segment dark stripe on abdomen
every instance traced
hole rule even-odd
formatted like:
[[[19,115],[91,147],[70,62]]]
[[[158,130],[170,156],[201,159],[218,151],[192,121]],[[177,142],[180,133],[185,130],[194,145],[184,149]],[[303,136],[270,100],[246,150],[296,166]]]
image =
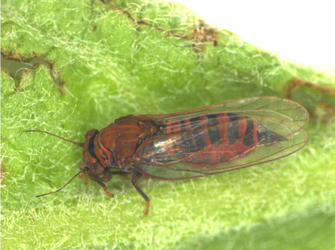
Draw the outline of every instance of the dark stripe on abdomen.
[[[250,118],[247,118],[247,126],[244,135],[243,144],[247,146],[251,146],[256,144],[256,142],[254,136],[254,120]]]
[[[207,119],[206,124],[208,128],[213,126],[217,126],[219,123],[217,117],[218,119],[218,114],[210,114],[206,115],[206,117]]]
[[[200,131],[194,131],[193,133],[192,131],[192,136],[194,141],[195,141],[197,147],[197,151],[204,149],[207,146],[204,140],[203,135]]]
[[[239,128],[238,115],[230,113],[227,113],[227,115],[229,119],[229,123],[227,129],[227,133],[229,145],[231,145],[237,142],[239,138]]]
[[[183,132],[187,132],[187,133],[183,135],[184,134],[181,135],[182,145],[185,152],[195,152],[199,151],[203,149],[207,146],[203,136],[204,136],[204,131],[201,127],[200,123],[201,121],[200,116],[196,117],[195,117],[181,121],[181,124],[183,124],[185,129],[183,129]]]
[[[191,134],[186,134],[181,136],[182,144],[183,148],[185,152],[195,152],[196,150],[196,149],[193,143],[193,139]]]
[[[220,141],[221,137],[220,135],[219,122],[217,118],[219,116],[216,114],[208,114],[210,115],[206,115],[207,121],[206,121],[208,137],[209,137],[211,143],[215,145],[216,142]]]

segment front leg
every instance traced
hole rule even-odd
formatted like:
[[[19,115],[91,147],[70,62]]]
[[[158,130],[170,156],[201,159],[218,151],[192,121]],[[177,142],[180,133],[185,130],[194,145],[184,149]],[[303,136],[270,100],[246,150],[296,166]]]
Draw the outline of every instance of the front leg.
[[[110,181],[112,177],[112,174],[109,169],[105,169],[103,173],[102,177],[95,176],[93,175],[89,175],[89,178],[98,183],[104,190],[108,196],[113,197],[114,197],[114,194],[110,193],[104,183]]]
[[[138,172],[134,172],[132,178],[132,183],[136,190],[139,192],[146,202],[146,208],[144,212],[145,215],[147,215],[149,211],[150,203],[150,199],[148,197],[141,189],[137,184],[137,182],[142,176],[142,174]]]
[[[113,197],[114,197],[114,194],[110,193],[104,183],[98,180],[92,179],[99,184],[104,190],[108,196]]]

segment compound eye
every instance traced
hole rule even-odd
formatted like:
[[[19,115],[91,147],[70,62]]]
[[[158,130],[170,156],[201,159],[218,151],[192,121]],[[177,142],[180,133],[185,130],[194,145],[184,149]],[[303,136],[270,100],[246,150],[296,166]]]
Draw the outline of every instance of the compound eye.
[[[104,168],[98,163],[94,164],[92,164],[90,169],[90,173],[94,175],[99,175],[103,173],[104,172]]]

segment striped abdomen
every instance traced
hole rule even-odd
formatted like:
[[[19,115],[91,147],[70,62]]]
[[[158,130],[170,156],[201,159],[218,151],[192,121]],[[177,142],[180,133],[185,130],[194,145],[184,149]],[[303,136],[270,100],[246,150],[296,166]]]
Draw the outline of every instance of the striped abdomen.
[[[255,120],[231,113],[221,113],[219,114],[209,114],[187,119],[167,125],[167,132],[173,134],[181,134],[181,145],[174,145],[175,153],[178,157],[179,152],[198,153],[191,157],[190,156],[189,162],[201,164],[214,164],[227,162],[233,158],[241,156],[246,152],[250,153],[252,152],[251,148],[257,144],[257,124]]]
[[[194,117],[187,118],[176,121],[169,121],[159,133],[160,139],[156,139],[146,145],[146,147],[140,150],[141,158],[150,160],[151,163],[167,163],[180,160],[185,163],[193,167],[202,167],[211,166],[228,162],[237,158],[241,158],[252,152],[257,144],[257,122],[253,119],[231,113],[220,113],[218,114],[206,114]]]

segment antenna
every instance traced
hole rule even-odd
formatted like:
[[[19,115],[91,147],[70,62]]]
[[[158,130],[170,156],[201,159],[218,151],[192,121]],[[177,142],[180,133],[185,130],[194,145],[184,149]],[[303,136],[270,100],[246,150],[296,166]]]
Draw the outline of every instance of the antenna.
[[[36,132],[45,133],[49,135],[53,136],[66,141],[69,142],[70,142],[78,146],[83,147],[84,145],[84,143],[76,142],[73,141],[59,136],[46,131],[38,130],[27,130],[22,132]]]
[[[81,171],[79,172],[72,177],[65,185],[58,189],[58,190],[43,194],[35,196],[37,197],[35,198],[48,195],[54,193],[58,192],[64,188],[76,177],[81,173]]]

